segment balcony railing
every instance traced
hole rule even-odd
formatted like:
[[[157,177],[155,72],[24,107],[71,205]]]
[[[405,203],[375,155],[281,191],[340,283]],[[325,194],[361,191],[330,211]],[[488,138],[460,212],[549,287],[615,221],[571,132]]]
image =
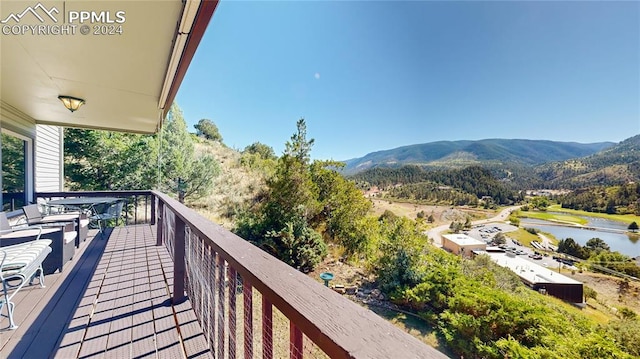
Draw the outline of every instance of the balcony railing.
[[[447,358],[443,354],[402,331],[370,311],[356,304],[228,231],[163,193],[152,191],[128,191],[124,192],[78,192],[38,193],[36,197],[51,198],[90,196],[129,197],[129,222],[157,224],[157,245],[166,245],[174,261],[173,302],[190,301],[214,357],[219,358],[324,358]]]
[[[155,224],[155,206],[153,194],[149,190],[144,191],[87,191],[65,192],[36,192],[35,197],[47,201],[55,199],[82,197],[112,197],[120,199],[125,202],[124,207],[124,219],[126,224],[131,224],[148,223]]]

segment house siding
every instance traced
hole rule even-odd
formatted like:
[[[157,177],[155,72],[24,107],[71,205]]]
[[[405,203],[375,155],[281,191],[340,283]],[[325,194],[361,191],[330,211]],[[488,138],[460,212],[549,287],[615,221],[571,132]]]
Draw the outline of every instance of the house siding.
[[[44,125],[36,125],[36,131],[35,154],[35,188],[36,192],[54,192],[63,190],[63,157],[62,138],[63,140],[62,128],[56,126]]]

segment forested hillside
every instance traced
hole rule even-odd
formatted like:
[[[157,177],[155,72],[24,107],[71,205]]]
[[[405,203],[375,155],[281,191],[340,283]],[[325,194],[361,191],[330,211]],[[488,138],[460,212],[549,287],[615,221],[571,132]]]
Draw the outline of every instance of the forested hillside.
[[[475,196],[476,200],[486,196],[490,197],[495,202],[501,204],[512,204],[520,198],[517,192],[510,189],[494,177],[490,171],[478,166],[472,166],[461,169],[437,170],[426,170],[417,166],[406,166],[399,168],[376,168],[364,171],[352,176],[353,179],[366,185],[371,185],[390,189],[394,186],[401,185],[390,192],[402,198],[414,199],[441,198],[447,197],[451,194],[445,192],[451,188],[442,188],[443,186],[450,187],[460,193]],[[456,196],[459,200],[454,201],[463,204],[471,204],[473,197],[463,196]]]
[[[623,141],[612,147],[590,156],[543,165],[536,169],[537,175],[551,188],[578,188],[596,185],[619,185],[634,181],[640,181],[640,134]]]
[[[628,214],[628,213],[640,215],[640,183],[635,182],[616,186],[607,187],[603,186],[596,186],[573,191],[555,198],[561,204],[563,208],[567,208],[592,212],[597,212],[613,214]]]
[[[507,188],[514,191],[525,189],[547,188],[556,189],[577,189],[592,186],[608,186],[640,181],[640,134],[614,145],[610,143],[597,143],[588,145],[545,141],[497,140],[442,142],[402,147],[394,150],[375,152],[362,158],[348,161],[348,169],[343,173],[352,173],[353,178],[365,178],[370,183],[383,186],[399,183],[416,183],[417,176],[424,181],[423,172],[445,173],[450,174],[447,170],[478,166],[486,169]],[[466,151],[458,151],[458,147],[464,147]],[[444,183],[439,180],[434,180],[439,183]]]

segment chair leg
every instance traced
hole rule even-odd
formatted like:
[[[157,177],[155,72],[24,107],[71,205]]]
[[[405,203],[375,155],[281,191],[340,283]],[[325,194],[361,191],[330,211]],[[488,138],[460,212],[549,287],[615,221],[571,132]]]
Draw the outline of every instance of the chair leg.
[[[39,283],[41,288],[46,288],[44,281],[44,277],[42,265],[41,264],[38,270],[39,272]]]
[[[1,303],[0,301],[0,318],[2,315],[2,310],[4,307],[6,303],[5,304],[6,298],[6,296]]]
[[[101,237],[102,240],[103,238],[103,229],[101,224],[101,220],[99,218],[98,221],[99,233]]]
[[[10,324],[8,329],[13,330],[17,329],[19,327],[14,323],[13,312],[15,307],[15,303],[9,301],[5,304],[7,304],[8,315],[9,321]]]

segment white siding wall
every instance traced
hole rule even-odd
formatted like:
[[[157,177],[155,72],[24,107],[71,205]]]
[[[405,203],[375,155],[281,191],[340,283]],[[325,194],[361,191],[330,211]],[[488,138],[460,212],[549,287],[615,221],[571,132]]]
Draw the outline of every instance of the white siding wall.
[[[62,145],[63,137],[61,127],[45,125],[36,125],[36,132],[35,155],[35,192],[54,192],[63,190],[63,149]]]

